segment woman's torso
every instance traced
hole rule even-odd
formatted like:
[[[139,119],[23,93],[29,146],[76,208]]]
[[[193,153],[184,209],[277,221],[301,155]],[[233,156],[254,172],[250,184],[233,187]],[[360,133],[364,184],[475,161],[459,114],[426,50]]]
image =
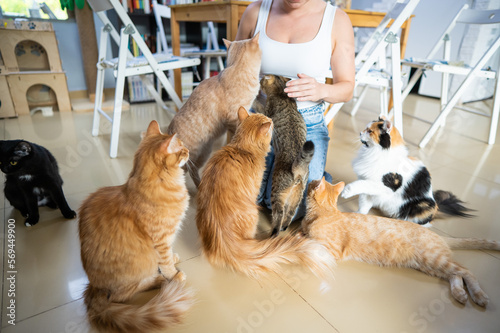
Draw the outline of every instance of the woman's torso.
[[[330,69],[330,63],[332,51],[332,30],[335,13],[336,8],[328,4],[326,5],[319,30],[313,39],[309,41],[301,43],[285,43],[274,40],[269,37],[266,30],[269,14],[273,0],[263,0],[260,9],[254,34],[260,31],[259,42],[262,52],[261,75],[270,74],[280,75],[294,79],[297,79],[297,74],[302,73],[315,78],[319,83],[324,83]],[[312,106],[318,102],[306,101],[304,102],[296,101],[299,109]]]

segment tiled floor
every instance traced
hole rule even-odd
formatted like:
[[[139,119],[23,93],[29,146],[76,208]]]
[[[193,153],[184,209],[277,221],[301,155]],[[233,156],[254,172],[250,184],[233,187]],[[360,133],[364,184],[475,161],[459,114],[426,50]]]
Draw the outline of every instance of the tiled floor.
[[[356,262],[340,263],[335,270],[335,279],[322,281],[297,267],[290,267],[285,276],[275,276],[262,283],[212,267],[201,254],[194,218],[196,206],[193,198],[183,228],[174,247],[181,257],[180,268],[187,273],[187,284],[196,290],[197,301],[184,324],[170,332],[393,332],[500,332],[500,253],[476,251],[456,251],[456,258],[475,273],[491,301],[486,310],[468,302],[464,307],[451,298],[448,283],[409,269],[387,269]],[[3,267],[2,314],[2,332],[89,332],[81,295],[87,280],[80,261],[77,220],[66,221],[58,212],[42,207],[40,224],[28,229],[24,227],[22,217],[6,201],[1,193],[3,205],[0,209],[3,219],[0,241],[0,263]],[[408,116],[404,116],[405,136],[412,154],[426,163],[433,177],[434,188],[451,190],[478,212],[473,219],[449,218],[435,221],[433,230],[443,235],[485,237],[500,241],[500,142],[491,147],[483,143],[488,133],[486,120],[457,111],[449,119],[447,125],[425,149],[418,149],[415,144],[429,125]],[[49,119],[38,114],[0,121],[0,139],[22,138],[42,145],[51,150],[58,160],[65,184],[64,189],[71,207],[76,210],[86,196],[100,187],[121,184],[127,177],[132,165],[132,157],[140,140],[140,134],[152,119],[157,119],[165,127],[171,118],[153,105],[136,105],[123,114],[118,159],[108,158],[109,134],[93,138],[90,134],[92,113],[57,113]],[[342,112],[336,117],[328,158],[327,169],[336,180],[353,181],[355,177],[350,164],[359,146],[358,133],[369,121],[377,117],[377,104],[371,105],[375,97],[366,101],[355,119]],[[15,297],[9,297],[10,286],[6,237],[9,219],[14,219],[16,232]],[[436,100],[411,95],[405,104],[405,112],[427,118],[435,112],[438,104]],[[351,199],[340,204],[342,210],[352,211],[357,209],[357,199]],[[9,324],[9,303],[15,299],[15,327]],[[265,230],[270,226],[263,214],[260,227]],[[187,180],[192,198],[197,194],[192,182]]]

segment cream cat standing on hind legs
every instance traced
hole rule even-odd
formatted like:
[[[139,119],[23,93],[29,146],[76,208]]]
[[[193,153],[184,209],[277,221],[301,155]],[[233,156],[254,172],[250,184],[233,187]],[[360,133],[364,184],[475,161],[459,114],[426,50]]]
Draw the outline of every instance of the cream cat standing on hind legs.
[[[190,159],[186,167],[197,188],[200,183],[199,169],[204,165],[212,150],[212,143],[224,134],[226,130],[235,131],[238,123],[238,109],[241,105],[248,111],[259,91],[260,86],[259,79],[261,60],[261,51],[258,43],[259,33],[252,38],[246,40],[230,42],[223,40],[228,50],[227,67],[216,76],[203,80],[193,92],[189,98],[172,120],[167,130],[169,134],[176,133],[190,152]]]
[[[365,130],[360,133],[360,139],[363,145],[360,149],[357,156],[353,161],[353,168],[359,179],[347,185],[342,193],[342,198],[349,198],[359,194],[359,208],[358,213],[367,214],[372,207],[380,209],[386,216],[409,221],[424,225],[432,221],[438,211],[451,215],[465,217],[471,217],[467,212],[471,210],[463,206],[461,201],[452,193],[440,190],[433,193],[430,173],[421,161],[408,156],[408,150],[399,132],[389,120],[381,118],[370,123]]]

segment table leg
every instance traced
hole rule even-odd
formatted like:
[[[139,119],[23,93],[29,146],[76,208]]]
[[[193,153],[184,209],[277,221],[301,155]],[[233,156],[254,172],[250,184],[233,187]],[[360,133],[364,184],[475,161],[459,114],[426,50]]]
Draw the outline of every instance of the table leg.
[[[226,22],[227,36],[228,40],[233,41],[235,40],[238,28],[238,23],[239,19],[238,14],[238,6],[234,4],[230,5],[232,6],[227,7],[226,20],[227,18]]]
[[[173,55],[180,56],[180,25],[175,16],[175,11],[171,11],[171,27],[172,49]],[[181,69],[174,69],[174,87],[177,94],[182,102],[182,90],[181,73]]]

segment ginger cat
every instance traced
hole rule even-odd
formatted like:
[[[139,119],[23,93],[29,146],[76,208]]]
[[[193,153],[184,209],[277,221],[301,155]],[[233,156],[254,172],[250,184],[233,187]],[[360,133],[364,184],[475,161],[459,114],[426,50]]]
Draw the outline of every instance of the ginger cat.
[[[258,34],[251,39],[230,42],[223,40],[228,50],[227,67],[216,76],[203,80],[172,120],[167,130],[169,134],[177,133],[190,152],[190,159],[186,167],[197,188],[199,185],[200,179],[198,170],[204,165],[212,150],[213,142],[228,130],[234,133],[238,119],[238,106],[244,106],[248,111],[259,91],[259,76],[261,60],[261,52],[258,42]]]
[[[228,268],[254,278],[260,277],[267,272],[280,272],[280,263],[297,263],[304,264],[317,274],[328,273],[333,262],[322,246],[314,241],[304,238],[299,234],[289,234],[264,240],[255,239],[259,210],[256,202],[265,167],[265,157],[269,151],[273,127],[271,119],[261,114],[249,115],[242,106],[238,112],[241,123],[230,143],[215,153],[208,162],[203,172],[203,176],[198,190],[196,222],[201,240],[203,252],[211,264]]]
[[[135,155],[133,168],[125,185],[102,188],[88,197],[80,207],[79,230],[81,246],[81,259],[89,280],[89,284],[84,294],[84,298],[90,323],[96,328],[114,332],[146,332],[163,329],[179,322],[192,303],[190,292],[183,289],[185,275],[174,266],[178,260],[178,256],[172,252],[172,246],[188,205],[189,198],[185,184],[185,177],[182,167],[189,158],[189,153],[177,136],[161,134],[157,121],[152,121]],[[122,304],[137,293],[158,287],[162,288],[155,297],[141,307]]]
[[[442,237],[428,229],[411,222],[370,215],[365,215],[357,213],[343,213],[337,209],[337,198],[344,188],[343,181],[333,186],[323,180],[311,182],[308,189],[307,206],[306,216],[302,223],[303,234],[324,244],[337,261],[351,259],[384,266],[406,267],[415,269],[436,277],[449,281],[452,295],[457,301],[463,304],[467,302],[468,297],[464,287],[464,281],[474,302],[483,307],[488,304],[489,298],[480,287],[476,277],[468,270],[452,259],[452,249],[477,249],[500,250],[500,242],[485,240],[465,238],[450,238]]]
[[[272,119],[274,125],[273,136],[273,147],[275,154],[274,167],[271,188],[272,224],[273,228],[270,236],[276,236],[280,231],[288,228],[303,197],[309,174],[309,165],[314,153],[314,143],[306,140],[307,129],[304,119],[298,111],[296,102],[284,92],[288,79],[281,76],[267,75],[261,79],[261,87],[267,98],[264,109],[262,113]]]

